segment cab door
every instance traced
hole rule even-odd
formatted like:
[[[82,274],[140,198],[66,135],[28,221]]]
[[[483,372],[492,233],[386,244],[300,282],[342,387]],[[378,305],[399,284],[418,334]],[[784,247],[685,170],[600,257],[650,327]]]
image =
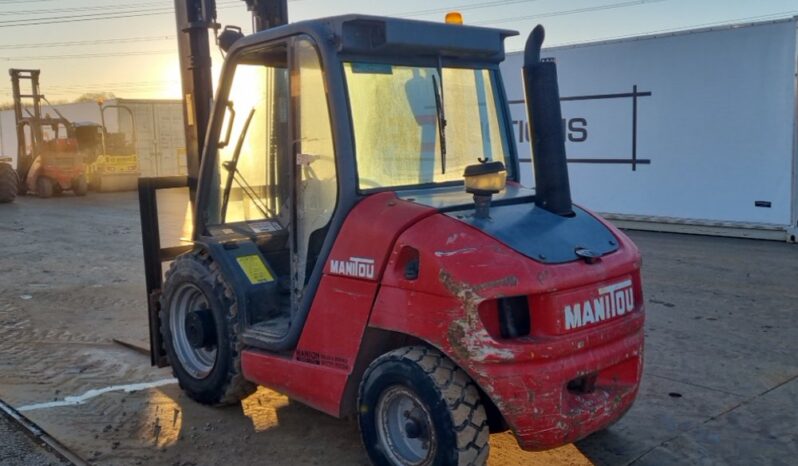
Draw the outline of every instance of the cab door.
[[[309,38],[299,37],[294,40],[293,55],[292,90],[295,130],[298,137],[294,146],[295,170],[295,205],[296,225],[293,248],[293,301],[295,307],[299,305],[329,229],[329,224],[337,204],[338,188],[334,147],[324,74],[316,46]]]
[[[208,152],[198,193],[195,213],[203,235],[210,235],[216,244],[248,243],[247,250],[255,250],[268,268],[269,286],[236,279],[233,267],[228,278],[248,285],[236,288],[246,297],[253,287],[266,290],[267,300],[259,290],[257,298],[241,300],[243,323],[259,341],[278,340],[289,328],[299,306],[320,253],[337,203],[338,188],[333,140],[324,75],[316,46],[308,37],[296,37],[246,50],[230,57],[223,82],[229,82],[229,92],[220,94],[215,117],[220,141]],[[146,179],[140,186],[140,193],[148,294],[150,298],[151,343],[154,364],[167,364],[160,336],[157,297],[162,284],[162,264],[193,247],[190,242],[174,245],[159,233],[158,191],[174,189],[187,193],[185,177]],[[161,212],[180,212],[169,216],[181,223],[170,230],[181,231],[179,225],[194,223],[189,215],[182,214],[186,207],[184,202],[179,209],[161,205]],[[180,236],[191,240],[191,231]],[[223,247],[221,254],[234,254]]]
[[[275,273],[281,295],[279,309],[265,317],[251,316],[249,323],[271,328],[284,329],[301,302],[311,274],[320,254],[337,201],[338,188],[333,140],[324,74],[317,49],[311,39],[302,36],[241,54],[235,67],[218,151],[215,201],[210,202],[208,229],[214,237],[232,231],[250,236],[257,245],[267,264]]]
[[[233,232],[250,238],[255,242],[286,293],[291,291],[291,248],[289,238],[294,234],[292,173],[293,131],[290,86],[290,43],[280,42],[241,54],[233,70],[233,77],[226,100],[217,104],[226,106],[214,168],[217,175],[211,184],[211,200],[207,208],[208,230],[213,237],[220,237]]]

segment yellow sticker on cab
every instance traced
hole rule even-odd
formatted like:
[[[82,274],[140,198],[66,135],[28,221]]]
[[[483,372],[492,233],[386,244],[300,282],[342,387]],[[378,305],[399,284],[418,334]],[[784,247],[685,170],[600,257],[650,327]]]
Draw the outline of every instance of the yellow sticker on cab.
[[[237,257],[236,259],[244,273],[252,284],[259,284],[271,282],[275,279],[272,274],[266,266],[260,256],[256,255],[250,255]]]

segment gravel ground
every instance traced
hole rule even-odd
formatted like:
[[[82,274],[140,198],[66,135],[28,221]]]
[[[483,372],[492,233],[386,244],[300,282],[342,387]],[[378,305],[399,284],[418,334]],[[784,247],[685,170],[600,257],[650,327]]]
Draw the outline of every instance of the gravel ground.
[[[7,466],[66,466],[68,464],[37,443],[20,428],[19,425],[7,418],[0,413],[0,464]]]
[[[0,396],[91,463],[106,465],[150,464],[179,466],[227,464],[367,465],[355,423],[326,416],[270,390],[261,389],[237,407],[214,409],[194,404],[179,391],[168,369],[151,369],[148,357],[113,342],[114,338],[146,346],[147,327],[137,202],[134,192],[48,199],[22,198],[15,204],[0,206]],[[620,423],[577,444],[542,453],[523,453],[509,434],[493,435],[490,465],[601,464],[790,464],[798,454],[798,333],[794,321],[798,307],[798,247],[780,243],[634,232],[630,234],[643,251],[648,320],[645,376],[638,402]]]

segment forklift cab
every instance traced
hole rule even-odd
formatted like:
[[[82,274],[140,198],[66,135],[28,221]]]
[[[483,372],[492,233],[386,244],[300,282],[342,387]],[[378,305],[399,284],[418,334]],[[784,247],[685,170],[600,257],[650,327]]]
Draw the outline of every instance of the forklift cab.
[[[503,162],[510,182],[518,182],[516,157],[511,134],[512,128],[497,66],[503,58],[503,39],[515,32],[439,24],[441,38],[432,33],[425,41],[413,28],[430,27],[427,23],[355,16],[288,25],[241,39],[229,53],[221,79],[202,165],[196,205],[196,233],[223,244],[244,236],[254,243],[274,281],[277,298],[255,300],[267,308],[248,310],[249,341],[256,345],[285,349],[284,336],[311,305],[327,257],[343,221],[353,205],[366,196],[383,191],[439,190],[463,193],[463,172],[467,166],[486,160]],[[452,36],[463,34],[463,49],[441,54],[439,42],[453,43]],[[337,41],[328,40],[329,30],[336,31]]]
[[[249,310],[250,339],[256,344],[285,349],[292,338],[285,338],[295,316],[305,315],[311,304],[325,261],[345,217],[353,205],[364,197],[379,191],[453,189],[462,193],[464,168],[481,160],[501,161],[508,169],[508,180],[519,180],[508,112],[497,65],[503,58],[503,39],[515,32],[460,26],[439,25],[443,36],[468,32],[462,50],[441,54],[438,41],[453,42],[450,37],[432,37],[426,42],[418,40],[413,27],[430,27],[425,23],[353,16],[289,25],[241,39],[229,53],[219,87],[197,192],[195,233],[222,244],[244,236],[254,242],[278,293],[274,299],[256,300],[267,308]],[[329,29],[338,31],[338,42],[328,40]],[[439,131],[446,114],[445,131]]]

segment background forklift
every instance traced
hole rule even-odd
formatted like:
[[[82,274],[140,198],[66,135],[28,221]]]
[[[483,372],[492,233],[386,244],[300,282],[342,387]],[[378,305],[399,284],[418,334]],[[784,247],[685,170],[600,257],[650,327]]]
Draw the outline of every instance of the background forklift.
[[[98,150],[88,161],[87,172],[90,190],[100,192],[127,191],[136,189],[138,177],[140,176],[139,163],[136,148],[136,125],[134,113],[130,108],[124,105],[108,104],[98,100],[101,122],[100,143],[96,146]],[[120,127],[116,133],[109,131],[106,122],[105,112],[110,109],[125,112],[130,120],[130,131],[123,131]]]
[[[504,58],[503,42],[513,31],[464,26],[451,14],[446,24],[354,15],[288,24],[286,0],[247,0],[257,33],[244,38],[238,28],[227,28],[216,38],[226,57],[216,99],[212,98],[208,28],[219,31],[214,3],[207,0],[176,0],[187,140],[189,177],[140,179],[139,189],[153,365],[171,365],[182,389],[197,402],[213,405],[235,403],[263,384],[336,417],[357,416],[365,448],[375,465],[485,464],[489,452],[488,433],[512,429],[522,449],[543,450],[578,440],[617,421],[632,405],[641,377],[644,315],[638,250],[624,234],[588,211],[571,204],[555,64],[540,59],[544,30],[539,26],[528,38],[524,71],[537,191],[521,187],[509,109],[498,66]],[[158,210],[158,191],[186,188],[194,208],[192,244],[162,246]],[[172,261],[164,280],[161,264]]]
[[[42,101],[47,102],[39,87],[40,70],[10,69],[13,95],[16,132],[18,144],[17,159],[18,193],[35,192],[39,197],[46,198],[64,191],[71,190],[76,196],[83,196],[87,193],[88,187],[86,176],[85,149],[95,146],[97,130],[96,125],[85,125],[73,124],[51,106],[57,117],[42,114]],[[27,95],[22,93],[26,81],[29,90]]]

